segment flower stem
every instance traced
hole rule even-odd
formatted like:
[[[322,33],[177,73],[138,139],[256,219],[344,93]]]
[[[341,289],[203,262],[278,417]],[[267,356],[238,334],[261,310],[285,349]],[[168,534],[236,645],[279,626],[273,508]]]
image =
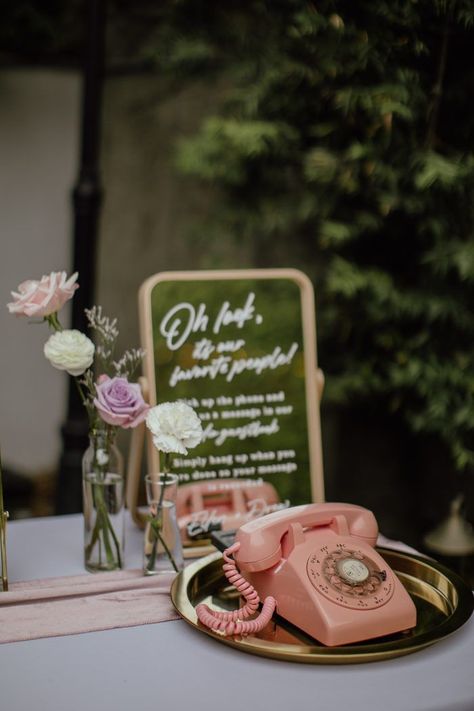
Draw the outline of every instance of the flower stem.
[[[122,567],[122,563],[120,549],[120,545],[108,514],[105,502],[103,498],[102,484],[93,484],[94,496],[96,503],[96,518],[92,534],[91,539],[85,550],[86,562],[90,556],[97,542],[99,546],[99,565],[101,562],[101,544],[103,543],[107,559],[107,562],[110,567]],[[110,539],[111,535],[115,550],[115,556]]]
[[[160,528],[162,524],[161,521],[157,522],[157,516],[151,523],[151,530],[152,528],[154,538],[152,550],[146,568],[147,571],[152,572],[154,569],[156,560],[158,544],[160,541],[176,573],[179,572],[177,565],[171,552],[165,541],[164,536],[161,535]]]
[[[158,526],[161,524],[158,522],[158,518],[157,516],[150,522],[150,526],[153,534],[153,539],[152,550],[149,558],[147,563],[146,570],[150,572],[154,570],[156,560],[157,552],[157,548],[159,537],[159,530]]]
[[[105,512],[106,518],[106,523],[109,527],[116,551],[118,567],[122,569],[122,562],[120,550],[120,545],[113,527],[107,512]]]
[[[107,464],[98,460],[98,451],[102,449],[109,452],[115,434],[114,427],[109,427],[101,433],[93,431],[91,435],[94,449],[92,470],[98,480],[90,482],[92,487],[94,507],[96,511],[96,516],[90,541],[85,550],[86,565],[96,545],[98,545],[98,565],[102,568],[102,543],[105,552],[108,568],[122,568],[122,560],[120,546],[107,509],[106,501],[104,497],[107,473]]]
[[[56,312],[44,317],[44,319],[48,324],[55,332],[59,332],[63,330],[63,328],[59,320],[57,312]]]
[[[175,572],[179,572],[175,561],[173,556],[166,543],[163,536],[158,532],[158,537],[165,550],[166,553],[172,564],[175,571]]]
[[[151,553],[147,563],[146,570],[150,572],[154,570],[157,555],[158,543],[161,543],[175,571],[179,572],[173,556],[165,541],[161,532],[163,525],[163,503],[166,486],[168,482],[168,475],[171,465],[172,457],[171,453],[165,453],[163,471],[164,478],[161,483],[159,500],[157,506],[156,514],[150,522],[150,526],[153,533],[153,544]]]

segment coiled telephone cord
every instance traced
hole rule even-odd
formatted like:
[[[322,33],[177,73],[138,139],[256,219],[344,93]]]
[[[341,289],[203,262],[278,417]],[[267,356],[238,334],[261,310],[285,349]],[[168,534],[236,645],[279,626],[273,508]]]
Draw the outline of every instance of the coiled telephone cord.
[[[213,611],[203,602],[196,607],[197,618],[206,626],[225,635],[240,634],[244,636],[257,632],[264,628],[270,620],[276,607],[276,600],[270,596],[265,599],[261,613],[254,620],[245,620],[257,611],[260,600],[257,591],[241,574],[238,570],[235,562],[231,556],[240,549],[240,543],[236,542],[223,552],[224,561],[223,570],[228,580],[246,598],[246,604],[237,610],[230,612]]]

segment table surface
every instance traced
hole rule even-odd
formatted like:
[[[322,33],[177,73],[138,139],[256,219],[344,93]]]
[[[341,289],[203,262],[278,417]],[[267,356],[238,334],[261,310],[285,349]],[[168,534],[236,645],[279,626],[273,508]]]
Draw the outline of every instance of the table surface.
[[[465,626],[438,644],[411,655],[377,663],[340,666],[305,665],[262,658],[242,653],[219,643],[193,629],[181,620],[137,627],[0,645],[0,708],[10,711],[23,711],[31,707],[38,711],[83,711],[88,708],[103,711],[161,710],[166,711],[240,711],[246,707],[254,711],[286,711],[301,708],[341,710],[380,709],[387,711],[472,711],[474,707],[474,615]],[[10,581],[82,574],[82,516],[76,515],[11,522],[8,532],[8,558]],[[129,523],[125,561],[128,568],[140,567],[143,534]]]

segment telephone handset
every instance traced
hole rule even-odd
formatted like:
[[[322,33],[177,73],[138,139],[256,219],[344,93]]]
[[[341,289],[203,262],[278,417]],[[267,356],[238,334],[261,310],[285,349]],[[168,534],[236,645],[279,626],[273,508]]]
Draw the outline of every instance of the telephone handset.
[[[224,572],[246,599],[245,606],[231,613],[215,612],[203,603],[196,608],[199,620],[204,624],[227,634],[249,634],[262,629],[269,621],[274,611],[325,645],[332,646],[356,642],[410,629],[416,625],[416,609],[412,600],[396,576],[374,548],[378,532],[377,522],[371,512],[359,506],[340,503],[326,503],[299,506],[274,513],[245,524],[238,529],[235,543],[224,554]],[[248,620],[258,609],[260,598],[266,598],[258,618]]]

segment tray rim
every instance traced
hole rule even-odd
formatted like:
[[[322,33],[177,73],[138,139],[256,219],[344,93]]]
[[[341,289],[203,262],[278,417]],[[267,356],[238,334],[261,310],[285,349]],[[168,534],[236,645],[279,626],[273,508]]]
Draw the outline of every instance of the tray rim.
[[[327,664],[348,664],[374,662],[410,654],[426,648],[448,637],[468,621],[474,609],[474,599],[472,591],[462,578],[442,564],[427,557],[385,547],[376,546],[378,551],[389,558],[413,561],[437,572],[449,581],[457,594],[457,601],[453,611],[439,624],[434,628],[421,633],[418,637],[386,642],[366,642],[362,645],[353,645],[334,647],[313,646],[304,644],[294,645],[273,642],[253,637],[227,637],[202,626],[197,620],[192,603],[188,594],[188,588],[195,575],[222,559],[222,553],[217,551],[188,565],[174,580],[171,589],[171,600],[176,611],[190,626],[219,642],[243,652],[269,658],[300,663]],[[436,588],[437,592],[446,598],[442,590]]]

